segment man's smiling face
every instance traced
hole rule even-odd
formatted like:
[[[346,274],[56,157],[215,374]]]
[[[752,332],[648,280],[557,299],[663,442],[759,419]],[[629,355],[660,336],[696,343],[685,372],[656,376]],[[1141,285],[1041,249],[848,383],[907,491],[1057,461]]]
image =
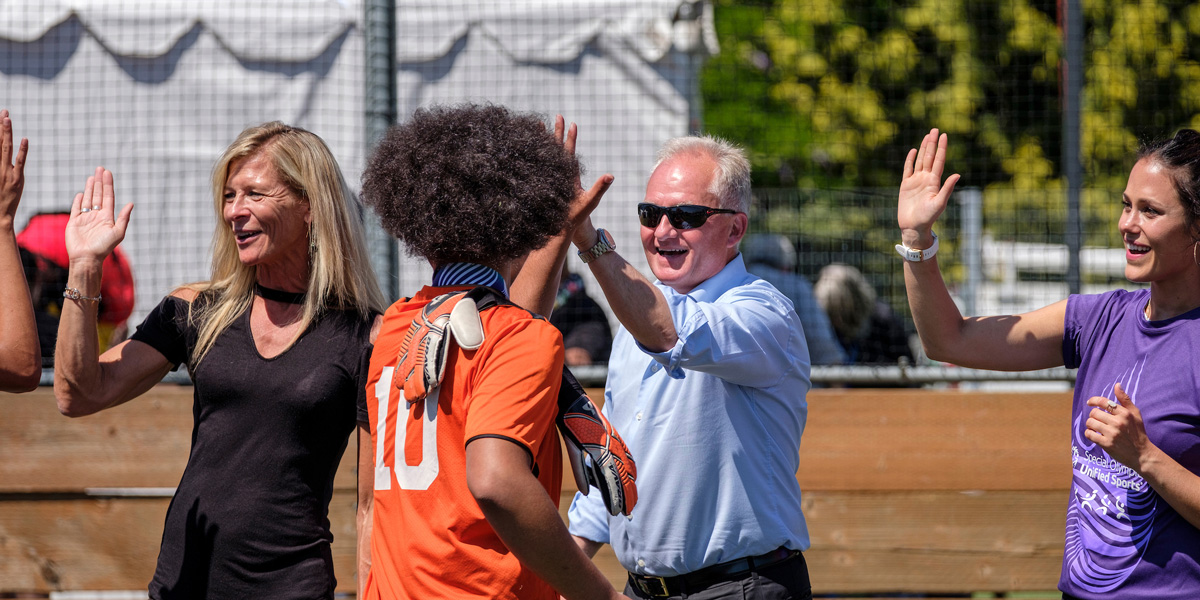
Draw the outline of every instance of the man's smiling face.
[[[672,226],[665,214],[654,227],[640,227],[641,239],[648,263],[656,278],[679,293],[685,294],[722,270],[737,254],[737,245],[746,230],[747,218],[744,213],[711,215],[701,227],[689,229],[678,229]],[[683,153],[665,161],[652,173],[646,189],[645,202],[665,207],[688,204],[722,208],[717,197],[709,191],[716,165],[710,157],[695,153]]]

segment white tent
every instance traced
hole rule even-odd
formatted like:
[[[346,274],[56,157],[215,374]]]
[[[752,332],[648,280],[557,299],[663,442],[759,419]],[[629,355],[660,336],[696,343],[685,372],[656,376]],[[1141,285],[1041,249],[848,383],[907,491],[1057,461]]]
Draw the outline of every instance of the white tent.
[[[360,0],[334,1],[184,2],[169,0],[52,1],[0,3],[0,106],[12,112],[17,136],[31,139],[25,197],[17,217],[18,228],[35,212],[65,209],[92,170],[102,164],[115,172],[119,203],[135,202],[133,221],[123,246],[133,264],[138,293],[134,324],[175,285],[207,277],[214,219],[208,178],[213,161],[243,127],[277,119],[321,134],[340,161],[348,181],[356,188],[365,156],[363,7]],[[716,49],[708,5],[686,0],[530,0],[506,2],[452,0],[396,1],[398,110],[401,120],[419,106],[470,100],[565,116],[581,126],[579,151],[591,177],[610,171],[617,180],[594,218],[610,229],[633,263],[642,265],[632,206],[640,199],[655,149],[667,138],[694,130],[692,96],[700,56]],[[407,294],[428,279],[428,267],[406,259],[399,270],[401,292]]]

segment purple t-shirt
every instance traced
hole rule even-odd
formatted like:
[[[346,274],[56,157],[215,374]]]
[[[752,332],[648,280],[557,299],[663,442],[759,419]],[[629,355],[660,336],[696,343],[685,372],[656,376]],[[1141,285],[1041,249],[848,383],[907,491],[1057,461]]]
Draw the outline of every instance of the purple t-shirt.
[[[1066,524],[1065,549],[1059,589],[1081,599],[1166,599],[1193,600],[1200,598],[1200,531],[1178,514],[1139,475],[1112,458],[1084,435],[1091,396],[1114,398],[1113,385],[1119,381],[1141,412],[1149,440],[1194,474],[1200,470],[1200,308],[1164,321],[1146,321],[1143,312],[1149,298],[1149,290],[1119,290],[1099,295],[1074,295],[1068,299],[1063,346],[1066,367],[1078,367],[1072,410],[1072,448],[1073,478]]]

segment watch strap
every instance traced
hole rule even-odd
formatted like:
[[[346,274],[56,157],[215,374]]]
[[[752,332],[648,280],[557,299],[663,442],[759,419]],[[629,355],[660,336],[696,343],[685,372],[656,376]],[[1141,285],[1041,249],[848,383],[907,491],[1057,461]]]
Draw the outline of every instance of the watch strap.
[[[932,245],[926,249],[916,249],[910,248],[902,244],[897,244],[895,248],[902,258],[910,262],[921,262],[929,260],[935,256],[939,248],[938,238],[935,233],[932,233],[933,239]]]
[[[614,250],[616,246],[612,237],[605,229],[597,228],[598,242],[587,250],[577,252],[578,256],[584,264],[590,263],[605,254]]]

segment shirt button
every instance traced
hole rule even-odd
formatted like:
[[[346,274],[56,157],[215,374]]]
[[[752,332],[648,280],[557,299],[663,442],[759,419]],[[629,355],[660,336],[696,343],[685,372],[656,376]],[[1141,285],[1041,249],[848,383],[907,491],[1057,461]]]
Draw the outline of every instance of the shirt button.
[[[637,421],[641,421],[642,419],[642,412],[639,411],[636,415],[636,419]]]
[[[641,567],[645,567],[645,562],[643,559],[639,559],[637,562],[638,566]]]

